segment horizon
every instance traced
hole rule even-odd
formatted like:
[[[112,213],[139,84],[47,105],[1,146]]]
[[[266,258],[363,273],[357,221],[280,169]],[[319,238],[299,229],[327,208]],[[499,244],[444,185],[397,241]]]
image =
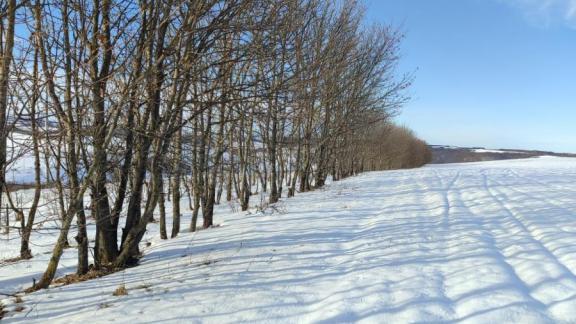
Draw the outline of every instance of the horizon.
[[[497,147],[475,146],[460,146],[448,144],[426,143],[431,147],[448,147],[462,149],[475,149],[498,150],[502,150],[511,151],[518,150],[516,151],[540,152],[560,154],[576,154],[576,152],[568,151],[553,151],[549,150],[531,149],[527,149],[511,147]]]
[[[548,0],[536,3],[530,0],[505,1],[501,0],[428,1],[418,0],[386,1],[368,0],[366,4],[367,22],[391,25],[404,33],[399,72],[414,74],[414,83],[407,93],[411,98],[396,119],[398,123],[407,125],[420,137],[430,143],[469,147],[508,148],[562,152],[576,152],[576,136],[573,132],[572,120],[576,119],[576,114],[573,110],[573,77],[576,73],[573,57],[576,52],[576,0]]]

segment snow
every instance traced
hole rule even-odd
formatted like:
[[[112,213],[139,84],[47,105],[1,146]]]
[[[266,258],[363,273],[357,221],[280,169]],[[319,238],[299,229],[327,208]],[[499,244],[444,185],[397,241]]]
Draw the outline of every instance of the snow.
[[[471,151],[478,153],[505,153],[505,151],[500,150],[484,149],[472,149]]]
[[[133,323],[168,322],[178,323],[305,322],[413,323],[417,322],[516,323],[576,322],[576,164],[576,159],[543,157],[529,159],[428,166],[423,169],[369,173],[331,184],[324,189],[283,200],[274,208],[265,212],[237,213],[225,203],[217,210],[216,221],[221,226],[193,233],[182,233],[178,238],[165,241],[158,239],[158,227],[152,223],[146,239],[151,245],[143,248],[145,255],[140,266],[94,280],[55,288],[24,296],[23,312],[11,312],[15,306],[11,297],[2,301],[10,311],[4,321],[8,323],[23,321],[32,323],[107,322]],[[0,267],[0,292],[11,291],[39,276],[47,256],[40,252],[32,261]],[[74,271],[74,252],[67,250],[60,273]],[[128,296],[112,296],[119,285],[126,285]],[[185,209],[184,225],[188,223],[190,215]],[[37,253],[43,249],[32,247]]]
[[[470,151],[478,153],[496,153],[500,154],[509,153],[523,154],[527,154],[527,152],[517,151],[507,150],[503,150],[485,149],[473,149]]]
[[[6,171],[6,175],[8,183],[29,184],[33,184],[35,180],[35,175],[34,164],[35,160],[33,150],[32,135],[19,132],[12,132],[7,138],[7,151],[8,163]],[[48,145],[45,139],[41,138],[40,141],[40,157],[41,161],[40,165],[41,173],[41,179],[44,183],[47,177],[45,163],[45,156],[44,151]]]

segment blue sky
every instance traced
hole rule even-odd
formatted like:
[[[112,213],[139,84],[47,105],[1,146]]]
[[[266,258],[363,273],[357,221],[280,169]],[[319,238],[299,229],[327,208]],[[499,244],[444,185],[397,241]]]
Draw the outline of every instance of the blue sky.
[[[418,135],[430,143],[495,148],[518,148],[576,152],[576,0],[366,0],[368,21],[391,24],[401,29],[406,34],[402,46],[402,60],[399,68],[401,72],[415,72],[415,82],[410,91],[411,99],[397,120],[414,129]]]

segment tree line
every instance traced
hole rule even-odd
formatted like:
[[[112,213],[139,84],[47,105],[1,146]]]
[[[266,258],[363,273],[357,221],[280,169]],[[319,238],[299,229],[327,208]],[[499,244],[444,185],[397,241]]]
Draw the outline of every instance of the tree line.
[[[329,178],[335,181],[366,171],[419,167],[431,159],[426,144],[406,128],[393,125],[392,118],[407,100],[406,91],[412,76],[396,73],[402,34],[390,26],[366,25],[360,1],[306,0],[7,0],[1,2],[0,119],[0,182],[3,193],[0,204],[7,204],[19,216],[21,228],[21,258],[32,258],[29,242],[43,188],[50,185],[59,194],[53,203],[61,220],[60,233],[43,277],[36,283],[34,289],[46,288],[53,279],[71,229],[76,231],[79,276],[89,271],[89,240],[86,228],[88,216],[95,221],[94,269],[116,269],[135,264],[140,256],[139,246],[148,225],[158,214],[161,238],[176,237],[185,224],[192,231],[213,226],[215,206],[223,201],[236,202],[244,212],[256,192],[266,193],[267,204],[323,186]],[[26,149],[34,162],[34,199],[26,209],[17,204],[8,185],[5,171],[24,157],[7,155],[7,138],[16,131],[31,135]],[[193,221],[181,225],[180,201],[188,199]],[[166,215],[166,199],[172,201],[172,215]]]

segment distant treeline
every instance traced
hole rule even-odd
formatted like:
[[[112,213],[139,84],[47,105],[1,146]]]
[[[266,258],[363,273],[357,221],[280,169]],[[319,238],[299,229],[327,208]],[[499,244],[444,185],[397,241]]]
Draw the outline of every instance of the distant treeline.
[[[387,123],[380,123],[370,128],[366,133],[363,140],[367,145],[360,145],[359,155],[362,159],[362,170],[366,171],[387,170],[417,168],[431,162],[432,158],[432,152],[427,143],[416,136],[413,131],[406,127]]]

